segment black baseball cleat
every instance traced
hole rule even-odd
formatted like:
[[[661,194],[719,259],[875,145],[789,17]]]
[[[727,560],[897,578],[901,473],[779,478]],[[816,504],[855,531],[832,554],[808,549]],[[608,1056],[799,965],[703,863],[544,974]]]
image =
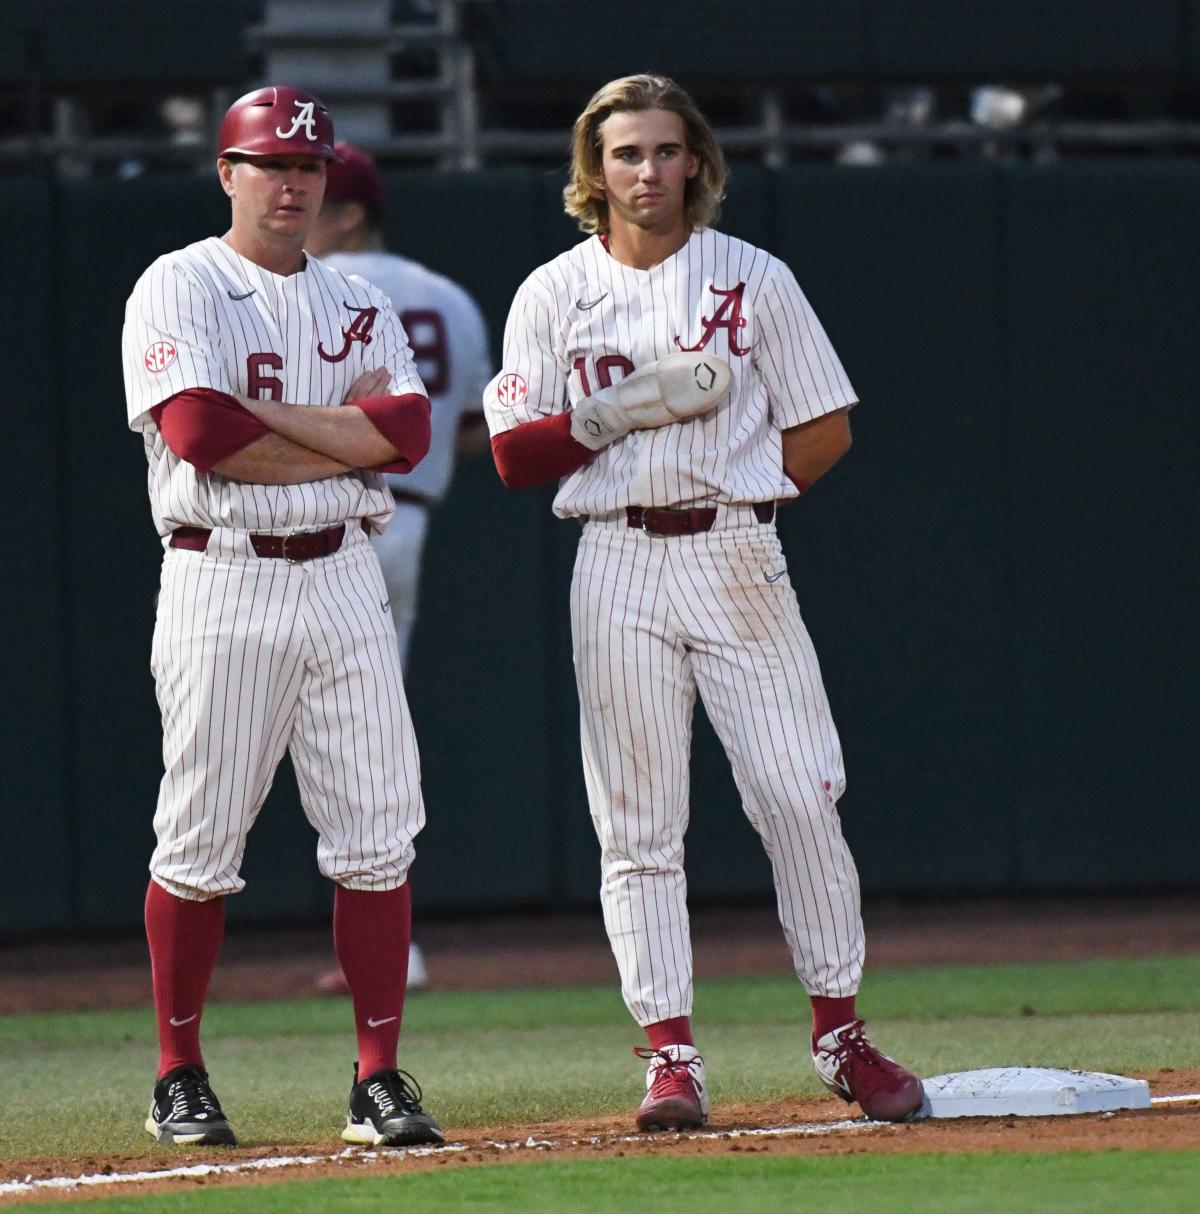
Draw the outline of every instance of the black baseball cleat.
[[[347,1122],[341,1136],[345,1141],[362,1145],[402,1146],[441,1143],[445,1141],[444,1135],[434,1118],[423,1110],[420,1103],[422,1092],[415,1079],[405,1072],[385,1069],[376,1072],[361,1081],[356,1080],[350,1092]]]
[[[145,1128],[160,1143],[178,1145],[236,1145],[236,1136],[209,1084],[207,1072],[200,1067],[187,1066],[173,1069],[156,1082]]]

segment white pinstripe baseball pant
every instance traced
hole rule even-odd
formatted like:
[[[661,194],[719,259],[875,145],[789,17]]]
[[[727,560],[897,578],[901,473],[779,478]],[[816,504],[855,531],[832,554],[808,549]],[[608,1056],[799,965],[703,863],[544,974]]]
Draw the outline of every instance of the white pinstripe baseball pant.
[[[388,598],[376,553],[353,519],[340,549],[329,557],[298,563],[254,556],[246,532],[220,528],[212,533],[205,553],[166,548],[151,659],[164,729],[164,773],[154,823],[158,843],[149,865],[155,881],[180,898],[200,899],[237,892],[245,886],[239,874],[246,839],[285,749],[291,748],[305,814],[319,836],[317,859],[322,874],[354,890],[387,890],[403,885],[414,854],[413,838],[424,824],[417,745],[407,709]]]
[[[659,537],[628,527],[623,512],[587,523],[578,548],[572,592],[574,658],[580,697],[584,768],[590,807],[602,850],[601,901],[628,1008],[641,1025],[692,1013],[692,962],[683,860],[689,796],[688,766],[694,703],[697,688],[731,762],[745,812],[760,835],[772,865],[780,918],[798,976],[809,994],[844,997],[858,991],[864,949],[857,874],[835,807],[845,783],[841,752],[811,641],[801,619],[774,524],[758,524],[750,507],[721,507],[713,531],[687,536]]]

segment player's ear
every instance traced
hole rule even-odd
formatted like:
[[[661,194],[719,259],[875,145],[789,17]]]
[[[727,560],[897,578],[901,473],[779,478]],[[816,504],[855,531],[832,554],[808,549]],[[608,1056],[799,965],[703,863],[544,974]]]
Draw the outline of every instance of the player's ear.
[[[232,198],[234,193],[233,180],[233,174],[236,162],[222,156],[217,162],[218,173],[222,188],[226,195]]]
[[[687,156],[686,167],[686,177],[690,179],[695,177],[699,172],[701,164],[701,159],[698,153],[689,151]]]

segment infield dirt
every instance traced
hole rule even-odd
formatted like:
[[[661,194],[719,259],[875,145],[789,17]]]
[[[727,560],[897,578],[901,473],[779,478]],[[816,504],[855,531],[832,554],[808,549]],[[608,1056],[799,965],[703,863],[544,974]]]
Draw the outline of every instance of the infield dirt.
[[[0,1177],[16,1180],[157,1172],[200,1164],[253,1164],[260,1160],[318,1156],[318,1160],[280,1168],[210,1175],[155,1179],[152,1175],[128,1185],[62,1189],[0,1197],[0,1205],[185,1190],[196,1186],[245,1185],[293,1180],[416,1172],[443,1168],[554,1159],[663,1155],[714,1155],[736,1153],[829,1155],[844,1154],[1032,1152],[1128,1149],[1178,1150],[1200,1148],[1200,1102],[1109,1114],[1039,1118],[987,1118],[891,1125],[848,1120],[847,1107],[835,1098],[729,1105],[716,1110],[703,1137],[674,1134],[632,1134],[632,1118],[608,1117],[516,1126],[479,1127],[450,1133],[447,1147],[418,1155],[402,1150],[342,1151],[334,1141],[274,1148],[154,1151],[145,1155],[75,1160],[64,1170],[63,1161],[45,1157],[0,1165]],[[1154,1096],[1200,1092],[1200,1070],[1175,1070],[1146,1075]],[[810,1133],[745,1135],[747,1129],[810,1126]]]

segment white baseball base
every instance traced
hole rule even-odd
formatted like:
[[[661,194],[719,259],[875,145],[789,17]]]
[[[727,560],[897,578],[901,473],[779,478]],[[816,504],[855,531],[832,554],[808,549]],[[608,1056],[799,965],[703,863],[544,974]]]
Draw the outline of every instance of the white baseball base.
[[[1044,1116],[1092,1113],[1123,1109],[1149,1108],[1151,1103],[1147,1081],[1104,1073],[1034,1067],[1004,1067],[943,1074],[923,1080],[926,1097],[921,1116],[940,1118],[983,1116]]]

